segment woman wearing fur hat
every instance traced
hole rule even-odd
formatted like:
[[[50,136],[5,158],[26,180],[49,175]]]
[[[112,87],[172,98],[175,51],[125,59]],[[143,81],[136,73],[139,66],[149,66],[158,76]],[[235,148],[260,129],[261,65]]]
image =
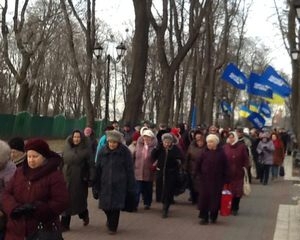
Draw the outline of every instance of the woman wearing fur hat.
[[[89,215],[87,203],[88,192],[88,188],[89,184],[93,181],[94,175],[94,163],[92,149],[87,138],[83,135],[81,131],[75,130],[72,135],[67,138],[63,152],[63,172],[67,185],[70,196],[70,206],[63,215],[61,219],[61,223],[64,231],[68,231],[70,228],[71,215],[78,215],[83,221],[83,225],[86,226],[89,224]]]
[[[182,153],[178,147],[174,143],[174,136],[170,133],[166,133],[162,135],[162,144],[159,144],[157,148],[153,149],[151,154],[153,160],[157,160],[157,164],[156,171],[157,172],[156,179],[156,196],[157,200],[162,202],[163,206],[163,210],[162,217],[167,219],[170,205],[173,201],[174,195],[176,188],[177,179],[179,168],[183,161],[183,157]]]
[[[16,166],[15,165],[11,160],[10,156],[11,152],[9,145],[5,142],[1,140],[0,141],[0,240],[4,239],[4,233],[6,221],[6,217],[3,211],[2,204],[2,194],[4,190],[5,187],[14,174],[16,170]]]
[[[142,136],[138,139],[134,155],[135,177],[137,181],[137,201],[136,206],[138,207],[140,196],[142,193],[144,203],[144,207],[147,211],[150,208],[152,201],[153,184],[154,176],[154,171],[151,170],[154,161],[152,160],[151,155],[152,150],[154,149],[157,143],[157,140],[154,134],[151,130],[147,129],[148,130],[143,131]]]
[[[199,216],[201,225],[208,224],[209,218],[213,224],[217,221],[218,213],[220,207],[221,195],[224,184],[228,182],[227,177],[227,161],[226,156],[222,148],[218,146],[219,142],[219,137],[215,134],[209,134],[206,138],[207,148],[202,154],[196,163],[196,174],[199,179],[197,188],[199,192],[198,201]]]
[[[28,238],[35,233],[38,229],[39,224],[42,223],[45,229],[53,230],[53,224],[59,229],[60,224],[59,219],[59,215],[67,208],[69,201],[68,193],[64,179],[59,167],[62,161],[61,157],[57,154],[49,149],[48,143],[41,139],[29,139],[24,147],[27,154],[27,159],[22,166],[17,169],[13,177],[5,189],[3,196],[3,208],[8,218],[5,240],[23,240]]]
[[[240,200],[243,195],[243,189],[244,171],[243,167],[248,168],[249,164],[249,159],[246,146],[242,143],[238,141],[238,137],[236,132],[230,132],[227,139],[227,143],[224,146],[224,151],[226,155],[228,162],[228,173],[229,179],[230,189],[233,195],[232,208],[232,213],[235,217],[238,213]]]
[[[107,140],[107,144],[102,148],[98,154],[98,160],[96,164],[96,176],[93,190],[94,198],[99,200],[99,208],[103,210],[107,219],[106,225],[110,234],[116,234],[118,227],[120,214],[120,210],[129,207],[125,205],[125,201],[130,196],[132,201],[131,204],[134,207],[136,192],[132,156],[128,148],[122,142],[122,135],[118,130],[106,131]],[[131,210],[127,209],[125,210],[129,211]]]
[[[261,162],[262,166],[260,182],[264,185],[268,185],[270,167],[273,165],[273,155],[275,148],[273,143],[271,139],[270,138],[270,134],[266,132],[261,135],[261,140],[258,145],[256,150],[259,155],[259,161]]]

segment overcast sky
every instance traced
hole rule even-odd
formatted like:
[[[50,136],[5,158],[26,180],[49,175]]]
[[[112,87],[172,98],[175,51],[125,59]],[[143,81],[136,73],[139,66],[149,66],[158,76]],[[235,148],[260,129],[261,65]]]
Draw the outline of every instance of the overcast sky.
[[[253,6],[252,6],[247,26],[247,35],[261,39],[261,42],[272,49],[271,60],[272,58],[272,65],[278,70],[282,70],[291,75],[291,66],[290,59],[284,47],[279,29],[273,25],[278,23],[274,6],[274,0],[254,0]],[[98,9],[97,14],[98,12],[101,18],[105,16],[105,21],[111,26],[113,30],[117,29],[121,32],[125,31],[126,28],[130,27],[129,22],[134,20],[134,13],[132,0],[103,0],[101,1],[97,1]],[[277,0],[279,7],[282,3],[282,0]]]

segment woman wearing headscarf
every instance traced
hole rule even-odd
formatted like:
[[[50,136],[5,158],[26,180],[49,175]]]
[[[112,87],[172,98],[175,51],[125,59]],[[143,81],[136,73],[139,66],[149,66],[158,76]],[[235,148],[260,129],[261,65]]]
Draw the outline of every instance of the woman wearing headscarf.
[[[50,150],[48,145],[43,139],[29,139],[25,146],[25,150],[27,154],[27,158],[21,167],[19,167],[5,189],[2,202],[4,211],[8,217],[5,240],[23,240],[29,238],[34,235],[41,223],[44,229],[50,231],[59,231],[60,226],[59,215],[67,208],[69,201],[69,197],[65,182],[62,173],[59,169],[62,159],[58,154]],[[59,240],[63,238],[56,238]]]
[[[116,130],[106,131],[107,140],[107,144],[102,148],[98,154],[98,160],[96,166],[96,176],[93,190],[94,198],[99,199],[99,208],[103,210],[107,219],[106,225],[110,234],[116,234],[118,227],[120,214],[120,210],[128,207],[125,203],[129,196],[134,196],[128,199],[133,199],[133,206],[135,203],[136,192],[132,156],[128,148],[122,142],[123,134]]]
[[[9,147],[10,145],[11,151],[11,159],[15,164],[18,167],[22,165],[22,164],[26,159],[26,154],[24,148],[24,139],[20,137],[13,137],[15,138],[11,138],[8,142]]]
[[[62,227],[64,231],[68,231],[70,228],[71,215],[78,215],[83,221],[83,225],[86,226],[89,224],[89,215],[87,203],[88,191],[89,184],[91,184],[94,178],[95,173],[94,172],[94,163],[92,149],[87,138],[83,134],[80,130],[75,130],[66,140],[63,152],[63,172],[67,185],[70,196],[70,205],[69,207],[62,216],[61,221]]]
[[[150,209],[152,202],[153,185],[154,177],[154,171],[151,169],[154,161],[151,157],[151,152],[156,146],[157,140],[153,132],[149,129],[143,131],[142,136],[138,139],[134,156],[134,166],[135,176],[137,183],[137,197],[136,208],[138,206],[141,194],[143,197],[144,205],[144,209],[146,210]]]
[[[285,154],[284,145],[280,138],[278,134],[274,132],[274,133],[271,134],[271,138],[274,145],[275,151],[274,149],[273,157],[272,174],[272,178],[273,180],[278,178],[279,172],[279,168],[283,163]]]
[[[205,137],[203,133],[198,130],[194,132],[194,138],[188,148],[187,153],[185,164],[185,169],[187,172],[189,176],[189,182],[190,198],[193,204],[197,204],[197,196],[198,194],[196,188],[197,183],[196,182],[197,180],[195,172],[196,161],[201,155],[204,151],[206,146]]]
[[[270,134],[266,132],[261,135],[261,140],[258,145],[256,149],[259,155],[259,161],[261,162],[262,166],[260,182],[264,185],[268,185],[270,167],[273,165],[273,155],[275,148],[273,143],[271,139],[270,138]]]
[[[233,195],[232,206],[232,214],[236,216],[238,212],[240,200],[243,195],[244,166],[247,169],[249,165],[249,159],[247,151],[245,144],[238,141],[238,137],[236,132],[230,132],[227,139],[227,143],[224,146],[224,151],[228,161],[228,178],[231,191]]]
[[[156,178],[157,200],[162,202],[163,206],[163,210],[162,217],[167,219],[170,205],[173,201],[174,196],[176,188],[177,181],[177,177],[179,173],[179,168],[183,161],[183,156],[181,151],[174,143],[174,136],[170,133],[164,133],[162,136],[162,143],[157,146],[157,148],[154,148],[151,154],[153,160],[157,160],[156,171]]]
[[[226,156],[222,148],[218,146],[219,142],[218,136],[214,134],[209,134],[206,138],[207,148],[202,154],[199,158],[196,163],[196,174],[199,179],[198,186],[197,188],[199,193],[198,200],[198,204],[200,223],[202,225],[208,224],[210,218],[212,224],[216,222],[218,216],[218,212],[220,207],[221,195],[224,184],[228,182],[227,179],[227,161]]]

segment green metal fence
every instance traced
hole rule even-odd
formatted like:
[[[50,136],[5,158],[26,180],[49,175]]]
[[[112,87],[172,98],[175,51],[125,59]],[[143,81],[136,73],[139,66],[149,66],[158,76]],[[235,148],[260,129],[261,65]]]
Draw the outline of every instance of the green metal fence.
[[[63,139],[67,137],[72,131],[76,129],[83,130],[86,125],[86,116],[79,119],[68,119],[62,115],[58,115],[54,117],[31,115],[26,112],[21,112],[16,115],[4,114],[0,114],[0,139],[8,139],[14,136],[19,136],[25,138],[35,137],[39,137],[55,139]],[[96,121],[94,129],[97,137],[103,134],[103,121]]]

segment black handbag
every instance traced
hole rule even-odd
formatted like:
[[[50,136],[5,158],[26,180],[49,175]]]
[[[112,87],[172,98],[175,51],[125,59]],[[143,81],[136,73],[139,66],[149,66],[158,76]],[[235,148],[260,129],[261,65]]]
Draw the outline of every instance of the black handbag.
[[[45,229],[44,225],[41,223],[39,223],[36,231],[30,236],[25,239],[28,240],[63,240],[62,233],[55,223],[52,223],[52,225],[51,229]]]
[[[126,194],[124,208],[123,207],[122,211],[131,212],[135,212],[136,210],[136,196],[135,192],[129,192],[129,190]]]
[[[182,169],[180,169],[177,176],[176,182],[175,193],[174,191],[175,196],[177,196],[185,192],[185,191],[188,187],[189,179],[188,173]]]

